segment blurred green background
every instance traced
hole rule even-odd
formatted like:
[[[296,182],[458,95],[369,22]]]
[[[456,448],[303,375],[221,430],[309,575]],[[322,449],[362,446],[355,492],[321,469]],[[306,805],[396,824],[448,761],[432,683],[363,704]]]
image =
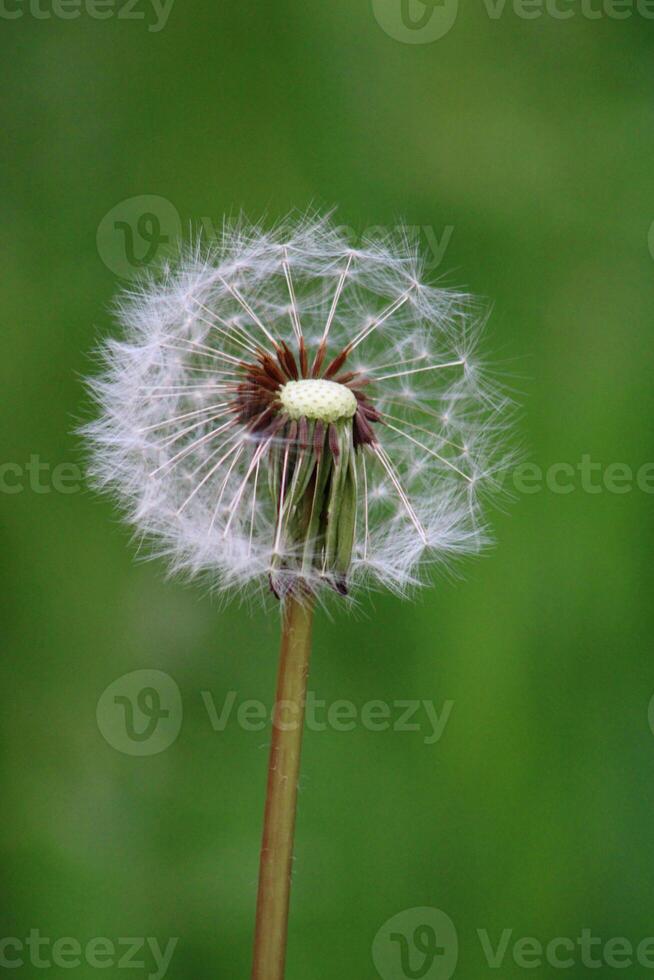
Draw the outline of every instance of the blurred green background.
[[[529,971],[514,961],[511,944],[522,937],[626,937],[635,945],[652,934],[654,741],[647,714],[654,687],[652,648],[652,496],[634,483],[625,493],[610,492],[601,481],[612,462],[638,468],[652,459],[654,262],[647,240],[654,214],[654,22],[635,9],[620,19],[595,0],[596,18],[568,0],[569,20],[546,11],[534,19],[478,2],[431,11],[418,3],[403,14],[399,0],[225,4],[176,0],[164,25],[150,2],[102,9],[106,19],[8,0],[0,15],[2,302],[4,351],[0,365],[2,607],[2,861],[5,897],[0,937],[126,937],[180,938],[167,974],[173,980],[248,977],[268,734],[245,730],[232,716],[224,731],[213,731],[202,693],[272,702],[277,652],[277,618],[217,603],[202,590],[165,580],[161,564],[140,564],[112,505],[79,486],[80,444],[71,431],[88,409],[80,378],[95,369],[89,352],[113,328],[107,306],[130,267],[127,234],[102,219],[113,210],[133,229],[136,253],[148,253],[141,197],[157,196],[162,233],[219,222],[226,211],[278,217],[295,207],[339,205],[336,220],[357,230],[407,221],[428,251],[434,236],[447,246],[433,274],[492,298],[494,313],[487,346],[523,394],[519,437],[543,472],[556,463],[598,462],[593,493],[563,472],[569,494],[541,486],[493,516],[498,547],[452,580],[442,577],[413,604],[377,594],[354,616],[318,617],[310,688],[326,702],[419,699],[452,709],[439,742],[424,744],[432,730],[421,713],[419,731],[308,731],[305,742],[288,968],[288,980],[373,979],[373,940],[386,921],[406,909],[438,907],[454,921],[459,941],[458,978],[495,977],[477,932],[487,929],[493,946],[512,929],[501,977],[559,975],[547,962]],[[177,740],[160,754],[134,758],[108,743],[95,721],[98,699],[109,683],[137,669],[162,670],[179,685],[185,718]],[[96,977],[100,971],[84,962],[78,969],[51,968],[49,976]],[[389,950],[383,980],[403,978]],[[597,975],[576,950],[572,973]],[[449,978],[452,956],[423,976]],[[18,976],[42,975],[26,956]],[[644,977],[650,969],[635,962],[626,975]],[[135,977],[155,972],[148,955]],[[605,975],[616,972],[596,945]]]

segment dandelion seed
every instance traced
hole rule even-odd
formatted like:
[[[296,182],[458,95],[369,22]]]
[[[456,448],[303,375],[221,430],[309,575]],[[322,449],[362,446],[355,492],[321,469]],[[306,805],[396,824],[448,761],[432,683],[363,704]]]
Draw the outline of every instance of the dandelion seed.
[[[85,429],[93,446],[93,474],[100,485],[114,490],[141,531],[162,545],[177,570],[210,574],[216,589],[260,588],[267,579],[275,596],[317,594],[323,586],[345,595],[360,585],[380,583],[399,593],[411,587],[429,562],[480,549],[483,525],[477,500],[483,473],[497,473],[496,453],[502,400],[480,370],[471,368],[472,338],[478,335],[473,306],[466,296],[422,285],[418,258],[384,240],[357,251],[324,219],[287,223],[270,235],[244,225],[227,226],[220,244],[209,254],[191,248],[161,280],[153,278],[120,303],[125,339],[107,346],[105,375],[91,384],[101,408],[100,418]],[[229,431],[230,439],[215,448],[215,439]]]

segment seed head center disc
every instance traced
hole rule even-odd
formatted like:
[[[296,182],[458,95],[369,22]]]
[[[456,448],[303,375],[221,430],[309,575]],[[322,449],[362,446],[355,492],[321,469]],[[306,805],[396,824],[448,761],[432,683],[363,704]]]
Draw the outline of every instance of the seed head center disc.
[[[280,397],[283,407],[291,419],[308,418],[329,423],[342,419],[352,418],[357,410],[357,401],[352,391],[345,385],[323,379],[306,379],[297,381],[290,381],[283,386],[280,392]]]

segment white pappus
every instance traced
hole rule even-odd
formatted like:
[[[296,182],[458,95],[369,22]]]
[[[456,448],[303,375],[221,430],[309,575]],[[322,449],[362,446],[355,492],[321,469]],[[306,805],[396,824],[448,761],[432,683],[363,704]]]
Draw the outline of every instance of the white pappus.
[[[272,588],[275,595],[318,593],[323,585],[346,596],[359,585],[382,585],[400,593],[420,582],[425,565],[479,550],[486,540],[478,491],[492,484],[501,462],[502,436],[510,410],[509,399],[485,375],[475,354],[484,312],[465,294],[424,284],[417,250],[394,235],[351,246],[326,217],[289,219],[271,231],[239,221],[226,224],[219,242],[185,250],[176,262],[119,297],[116,307],[124,334],[103,347],[103,374],[89,381],[100,415],[83,429],[91,447],[91,474],[95,485],[114,492],[132,524],[177,571],[208,575],[217,590]]]

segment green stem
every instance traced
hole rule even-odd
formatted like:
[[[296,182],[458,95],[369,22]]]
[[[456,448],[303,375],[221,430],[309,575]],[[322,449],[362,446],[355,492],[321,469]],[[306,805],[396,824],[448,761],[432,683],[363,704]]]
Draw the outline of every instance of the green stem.
[[[272,735],[260,865],[253,961],[252,980],[283,980],[285,965],[297,795],[313,617],[313,601],[307,597],[299,599],[289,595],[284,602],[282,634],[277,692],[273,716]]]

